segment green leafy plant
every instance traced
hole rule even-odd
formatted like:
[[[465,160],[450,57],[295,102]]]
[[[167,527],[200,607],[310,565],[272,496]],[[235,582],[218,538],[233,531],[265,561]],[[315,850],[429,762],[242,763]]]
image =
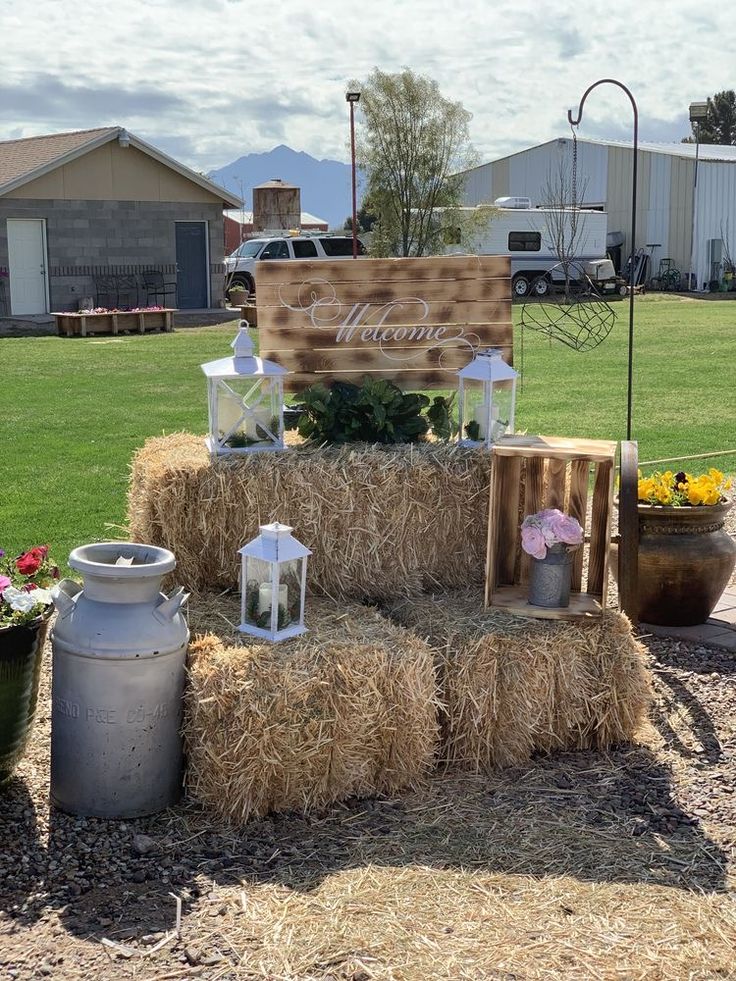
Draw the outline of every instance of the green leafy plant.
[[[468,439],[472,441],[480,441],[480,425],[476,420],[472,420],[465,425],[465,432]]]
[[[448,397],[442,396],[435,396],[426,413],[433,434],[436,438],[447,441],[451,439],[457,432],[457,426],[452,415],[455,399],[455,394]]]
[[[301,436],[313,442],[336,444],[359,441],[386,444],[414,442],[428,432],[429,424],[421,411],[430,404],[426,396],[414,393],[405,394],[392,382],[366,376],[361,386],[337,381],[329,388],[319,382],[304,391],[298,417],[291,416],[289,428],[297,428]]]

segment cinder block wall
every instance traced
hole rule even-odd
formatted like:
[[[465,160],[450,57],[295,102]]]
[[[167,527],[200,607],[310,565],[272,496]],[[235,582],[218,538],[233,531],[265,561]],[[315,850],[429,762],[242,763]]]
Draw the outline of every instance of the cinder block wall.
[[[0,269],[8,268],[7,231],[6,218],[46,218],[51,311],[76,310],[81,296],[94,296],[92,271],[103,272],[110,267],[170,267],[166,279],[174,279],[176,258],[175,221],[208,221],[211,305],[216,307],[224,294],[223,247],[223,214],[221,205],[192,202],[154,202],[87,200],[44,200],[0,199]]]

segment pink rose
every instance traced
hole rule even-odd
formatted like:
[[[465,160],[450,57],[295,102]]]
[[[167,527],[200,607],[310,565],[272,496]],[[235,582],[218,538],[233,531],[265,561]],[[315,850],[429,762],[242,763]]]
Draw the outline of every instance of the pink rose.
[[[4,575],[0,575],[0,594],[9,586],[12,584],[12,580],[8,576]]]
[[[531,556],[538,559],[545,559],[547,552],[547,545],[545,537],[539,528],[530,525],[521,529],[522,548]]]
[[[583,539],[583,531],[578,521],[574,518],[559,512],[550,518],[550,526],[556,538],[556,540],[564,544],[573,545],[578,545],[582,543]]]

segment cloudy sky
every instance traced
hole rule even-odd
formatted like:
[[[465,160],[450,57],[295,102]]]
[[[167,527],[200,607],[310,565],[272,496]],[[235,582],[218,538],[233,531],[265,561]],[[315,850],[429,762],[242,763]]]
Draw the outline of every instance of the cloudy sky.
[[[437,79],[444,95],[460,101],[474,114],[470,132],[483,161],[567,133],[566,113],[592,81],[610,74],[630,85],[639,102],[642,140],[678,140],[688,132],[687,104],[721,89],[736,87],[736,19],[728,4],[704,6],[689,0],[586,0],[291,0],[0,0],[0,139],[114,124],[122,125],[198,170],[211,170],[249,152],[268,150],[281,142],[320,158],[348,159],[345,81],[366,76],[375,65],[390,72],[406,66]],[[623,94],[599,89],[588,101],[580,135],[626,138],[630,131],[630,110]]]

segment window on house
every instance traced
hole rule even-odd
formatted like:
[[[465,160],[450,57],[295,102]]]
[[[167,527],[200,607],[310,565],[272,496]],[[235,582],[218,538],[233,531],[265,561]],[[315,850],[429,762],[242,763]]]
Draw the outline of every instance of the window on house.
[[[514,251],[531,252],[540,251],[541,247],[541,232],[510,232],[508,236],[508,251]]]

